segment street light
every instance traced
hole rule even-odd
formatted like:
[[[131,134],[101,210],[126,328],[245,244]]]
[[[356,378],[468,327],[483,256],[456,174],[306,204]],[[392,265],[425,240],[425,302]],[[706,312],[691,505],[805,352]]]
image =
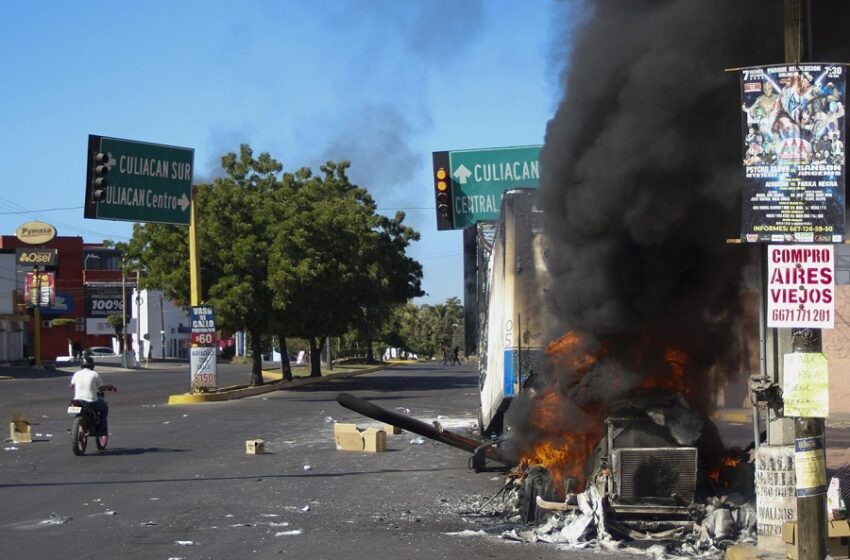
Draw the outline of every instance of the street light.
[[[101,257],[94,253],[88,253],[84,259],[84,265],[83,269],[88,271],[87,263],[90,258],[94,259],[99,261]]]

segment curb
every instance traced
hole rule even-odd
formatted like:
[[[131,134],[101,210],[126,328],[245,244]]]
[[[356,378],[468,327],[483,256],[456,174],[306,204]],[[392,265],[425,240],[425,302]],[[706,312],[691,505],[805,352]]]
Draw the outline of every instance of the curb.
[[[711,419],[733,423],[752,423],[752,411],[741,409],[718,409],[710,417]]]
[[[254,396],[280,390],[284,390],[326,381],[336,379],[356,376],[393,368],[399,364],[384,364],[376,367],[362,370],[327,374],[316,378],[307,377],[295,379],[289,382],[281,381],[270,382],[258,387],[242,386],[235,386],[208,393],[187,393],[169,396],[167,405],[194,404],[209,402],[218,402]]]

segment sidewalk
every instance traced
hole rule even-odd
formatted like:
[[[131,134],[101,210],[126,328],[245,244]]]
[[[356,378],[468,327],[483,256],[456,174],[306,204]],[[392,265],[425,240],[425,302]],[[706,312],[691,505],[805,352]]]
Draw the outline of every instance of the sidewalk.
[[[80,364],[44,362],[41,368],[24,364],[11,364],[0,366],[0,380],[23,379],[33,379],[64,376],[70,376],[80,368]],[[176,366],[183,365],[189,368],[189,362],[184,360],[154,360],[147,364],[143,363],[141,367],[123,368],[120,364],[96,362],[96,368],[98,372],[108,373],[133,372],[139,372],[147,370],[157,370],[172,369]]]
[[[202,393],[186,393],[169,396],[168,405],[193,404],[208,402],[217,402],[254,396],[280,390],[284,390],[336,379],[346,378],[375,372],[394,367],[399,364],[385,363],[372,367],[359,370],[342,371],[324,374],[319,377],[299,377],[287,382],[282,380],[278,370],[263,370],[265,380],[269,378],[278,379],[270,382],[266,381],[264,385],[253,387],[244,385],[220,388],[214,391]]]

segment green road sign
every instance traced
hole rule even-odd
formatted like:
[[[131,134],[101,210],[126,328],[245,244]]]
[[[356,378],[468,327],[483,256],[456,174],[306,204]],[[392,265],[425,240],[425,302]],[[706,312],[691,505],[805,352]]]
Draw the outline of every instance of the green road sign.
[[[192,184],[194,149],[184,148],[90,135],[87,156],[88,163],[85,208],[84,214],[86,218],[139,222],[152,222],[183,225],[189,225],[192,199]]]
[[[434,152],[435,177],[446,160],[444,154],[448,155],[448,174],[450,178],[450,208],[454,229],[462,229],[480,221],[497,220],[500,208],[502,193],[510,188],[538,188],[540,175],[539,156],[542,145],[513,147]],[[440,226],[440,218],[438,215],[438,228],[448,229]]]

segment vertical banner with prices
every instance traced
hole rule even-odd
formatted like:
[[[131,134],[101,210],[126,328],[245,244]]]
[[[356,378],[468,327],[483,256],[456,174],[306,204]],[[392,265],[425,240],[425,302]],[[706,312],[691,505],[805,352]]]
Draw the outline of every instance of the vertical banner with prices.
[[[214,311],[211,306],[192,306],[191,311],[192,329],[191,336],[192,346],[190,354],[191,374],[190,386],[193,391],[197,389],[213,389],[217,387],[217,344],[216,325]]]

